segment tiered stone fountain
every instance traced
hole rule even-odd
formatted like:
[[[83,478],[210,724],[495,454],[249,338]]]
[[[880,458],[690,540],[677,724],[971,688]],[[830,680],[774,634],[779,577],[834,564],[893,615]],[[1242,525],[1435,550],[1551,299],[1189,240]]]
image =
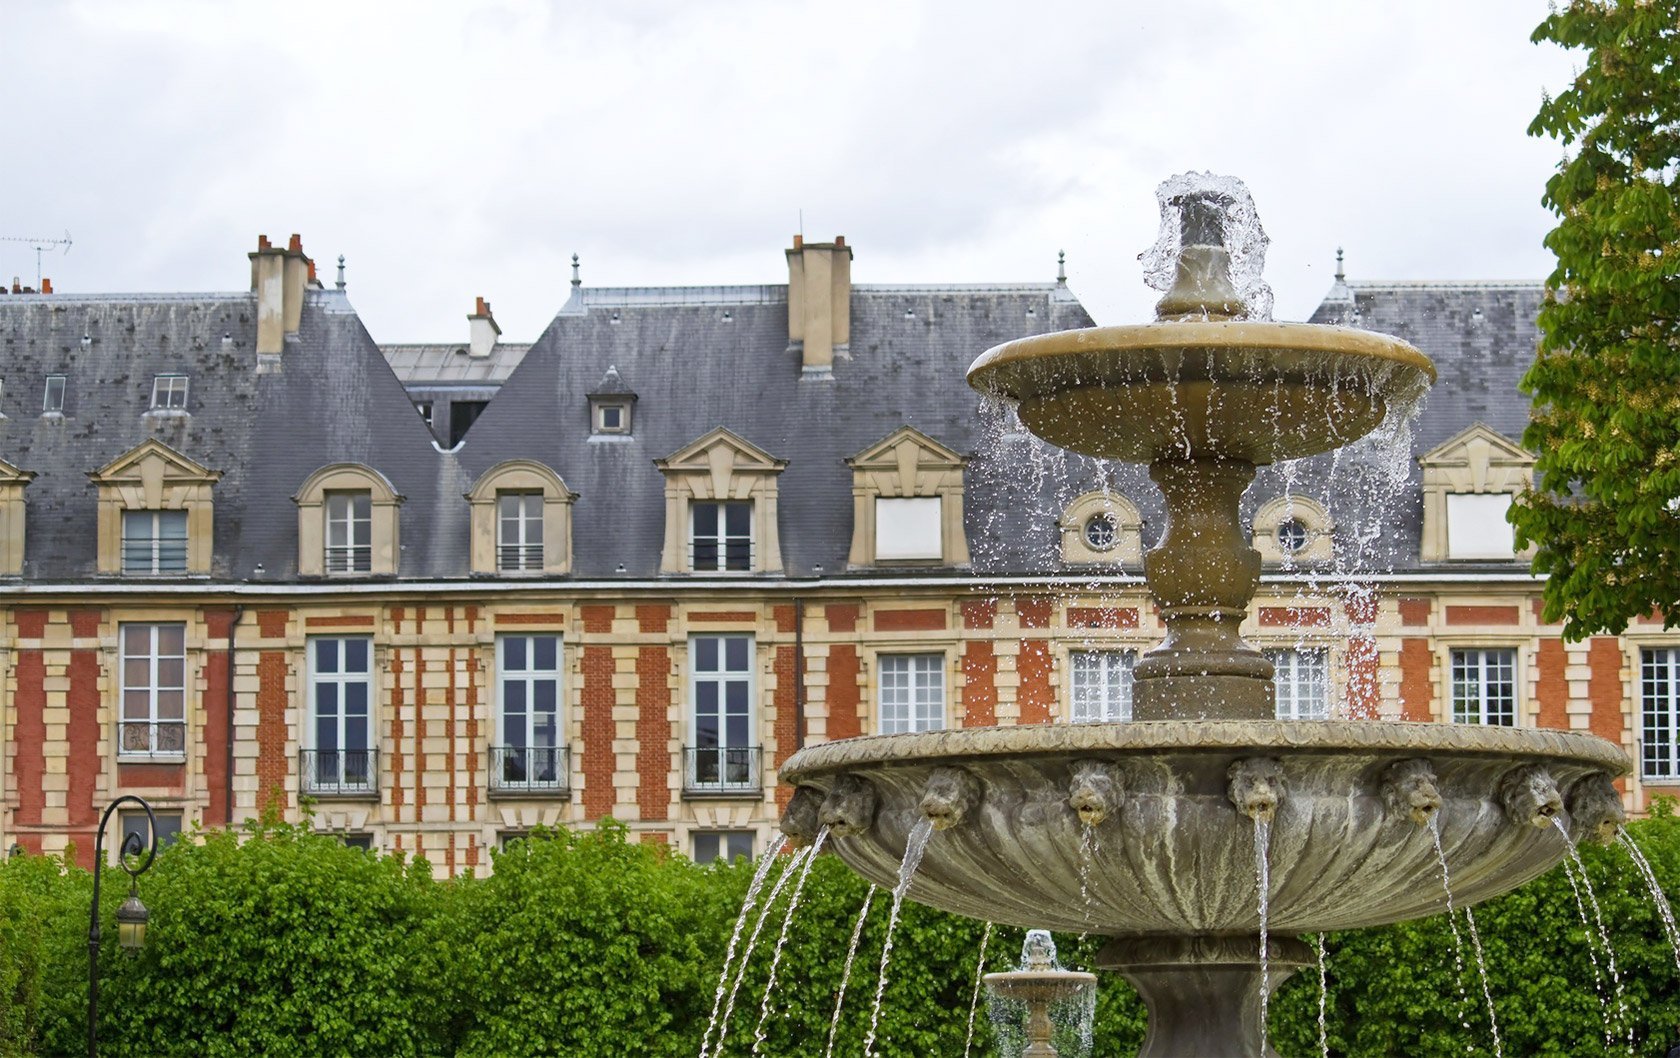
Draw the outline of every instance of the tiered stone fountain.
[[[1446,910],[1431,827],[1436,827],[1461,907],[1507,892],[1553,867],[1567,852],[1552,818],[1562,818],[1573,840],[1607,837],[1623,817],[1612,779],[1630,769],[1620,749],[1592,736],[1559,731],[1365,720],[1275,721],[1271,664],[1237,634],[1258,583],[1260,563],[1238,518],[1239,500],[1258,465],[1325,452],[1371,433],[1394,407],[1416,399],[1435,377],[1431,361],[1404,341],[1367,331],[1252,319],[1230,276],[1230,207],[1247,193],[1231,181],[1178,179],[1184,190],[1164,204],[1181,225],[1175,279],[1149,324],[1091,328],[1024,338],[986,351],[968,370],[971,386],[1015,401],[1023,424],[1047,442],[1088,455],[1147,463],[1166,500],[1168,527],[1144,568],[1168,633],[1136,666],[1133,722],[983,728],[849,739],[802,749],[781,771],[797,789],[783,829],[808,839],[815,824],[830,827],[830,848],[868,880],[892,888],[911,828],[926,818],[937,828],[908,896],[930,906],[1000,923],[1111,935],[1100,967],[1119,971],[1139,990],[1151,1016],[1143,1056],[1262,1055],[1262,992],[1313,958],[1295,935],[1392,923]],[[1269,831],[1269,969],[1262,970],[1256,846]]]

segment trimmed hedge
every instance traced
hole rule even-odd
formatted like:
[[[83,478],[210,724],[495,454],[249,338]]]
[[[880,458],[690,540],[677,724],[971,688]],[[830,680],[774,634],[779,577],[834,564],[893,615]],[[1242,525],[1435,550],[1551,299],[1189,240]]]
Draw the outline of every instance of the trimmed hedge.
[[[141,883],[152,917],[146,948],[136,957],[118,951],[112,925],[127,879],[111,868],[103,890],[100,1050],[109,1056],[197,1055],[698,1055],[726,949],[753,865],[695,866],[609,822],[590,832],[540,834],[496,855],[493,875],[437,883],[425,864],[356,851],[304,827],[258,824],[239,834],[213,831],[170,849]],[[1331,1054],[1445,1056],[1492,1048],[1472,955],[1465,951],[1461,993],[1448,923],[1439,919],[1327,937],[1327,1023]],[[1592,955],[1570,885],[1560,870],[1476,910],[1505,1054],[1599,1054],[1606,1029]],[[0,1056],[79,1054],[84,1050],[88,873],[51,857],[20,856],[0,865]],[[882,1056],[963,1055],[983,924],[906,903],[894,944],[876,1044]],[[805,1058],[824,1053],[846,950],[867,887],[832,856],[813,864],[783,952],[758,1054]],[[1592,848],[1582,852],[1613,942],[1626,1014],[1613,1019],[1618,1048],[1630,1032],[1639,1055],[1664,1055],[1680,1025],[1680,976],[1643,882],[1624,850]],[[876,894],[849,982],[835,1054],[856,1058],[866,1035],[890,904],[890,894]],[[770,912],[739,989],[724,1054],[749,1055],[759,1029],[764,986],[793,883]],[[1318,974],[1310,967],[1285,984],[1272,1003],[1271,1039],[1281,1054],[1318,1054]],[[1125,981],[1105,974],[1100,987],[1094,1054],[1131,1054],[1141,1042],[1146,1019]],[[1680,823],[1666,813],[1630,827],[1669,892],[1680,890]],[[989,940],[987,970],[1004,969],[1018,958],[1022,931],[999,926]],[[1088,967],[1102,938],[1058,937],[1064,964]],[[983,1006],[975,1020],[974,1055],[989,1053],[990,1031]]]

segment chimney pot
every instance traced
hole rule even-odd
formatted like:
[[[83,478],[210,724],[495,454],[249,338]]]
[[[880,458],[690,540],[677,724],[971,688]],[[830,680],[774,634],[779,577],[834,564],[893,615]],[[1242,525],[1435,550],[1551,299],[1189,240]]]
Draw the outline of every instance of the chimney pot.
[[[41,294],[52,294],[53,292],[51,278],[42,278]]]
[[[271,249],[271,242],[265,234],[259,234],[258,239],[258,250],[262,251]]]
[[[799,234],[793,235],[793,248],[797,250],[803,248],[803,237]]]
[[[468,317],[469,325],[469,338],[468,355],[475,358],[482,358],[490,356],[499,339],[500,329],[494,320],[489,302],[482,296],[475,298],[475,312]]]
[[[841,235],[837,235],[834,241],[837,248],[842,248],[846,246],[845,236]]]
[[[302,253],[301,236],[297,233],[293,233],[290,238],[288,246],[288,251],[296,253]]]

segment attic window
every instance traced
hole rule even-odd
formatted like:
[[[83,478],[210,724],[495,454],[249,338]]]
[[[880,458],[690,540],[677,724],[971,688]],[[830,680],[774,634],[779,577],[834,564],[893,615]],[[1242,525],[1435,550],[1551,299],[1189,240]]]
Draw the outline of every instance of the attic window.
[[[43,413],[50,414],[59,414],[63,413],[67,377],[63,375],[50,375],[46,377],[43,407]]]
[[[162,374],[155,376],[151,400],[151,410],[185,410],[187,406],[188,386],[188,376],[177,374]]]
[[[597,434],[628,434],[631,430],[631,404],[624,400],[608,400],[599,398],[594,401],[593,432]]]

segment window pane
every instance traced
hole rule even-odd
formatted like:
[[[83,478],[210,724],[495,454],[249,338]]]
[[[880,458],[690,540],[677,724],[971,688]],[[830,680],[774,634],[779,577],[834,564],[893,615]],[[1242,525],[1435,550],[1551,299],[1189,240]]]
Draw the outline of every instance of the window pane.
[[[725,505],[725,522],[726,534],[733,537],[739,537],[750,536],[751,528],[751,504],[743,502],[732,502]]]
[[[180,690],[159,690],[157,694],[157,718],[161,720],[184,720],[184,692]]]
[[[731,637],[725,641],[725,656],[727,672],[747,672],[750,666],[749,651],[749,641],[741,637]]]
[[[697,538],[703,536],[715,538],[718,534],[719,504],[701,502],[692,505],[694,534]]]
[[[541,636],[534,639],[534,668],[543,671],[551,671],[558,668],[559,638],[554,636]]]
[[[514,679],[503,683],[503,705],[505,713],[523,715],[527,707],[527,685],[524,680]]]
[[[719,640],[714,637],[703,637],[695,639],[696,671],[714,672],[718,671]]]
[[[558,686],[557,681],[550,679],[541,679],[534,681],[534,696],[533,707],[536,712],[551,715],[557,711],[558,705]]]
[[[317,673],[334,673],[338,671],[338,641],[329,639],[315,640],[315,669]]]
[[[524,671],[528,668],[526,659],[528,642],[527,637],[513,636],[503,637],[503,664],[510,671]]]
[[[344,669],[346,673],[367,673],[369,669],[369,641],[362,639],[351,639],[343,641]]]
[[[695,832],[692,837],[693,853],[693,862],[703,865],[710,863],[718,859],[721,835],[717,833]]]

